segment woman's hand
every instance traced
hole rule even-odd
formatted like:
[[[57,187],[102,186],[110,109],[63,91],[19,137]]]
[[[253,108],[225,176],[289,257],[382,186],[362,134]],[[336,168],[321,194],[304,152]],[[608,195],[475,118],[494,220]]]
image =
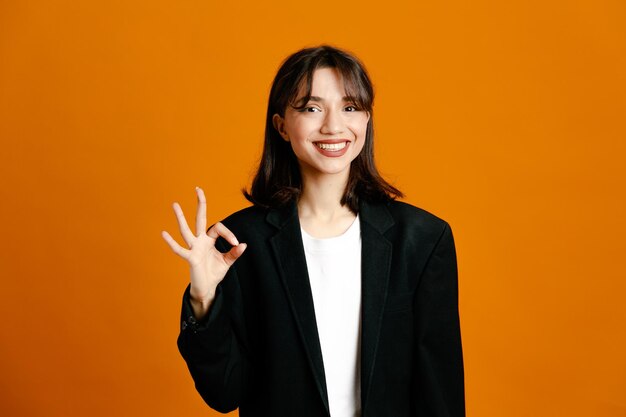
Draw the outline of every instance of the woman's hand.
[[[184,248],[175,241],[168,232],[162,230],[162,236],[174,253],[186,260],[190,267],[191,285],[190,289],[191,303],[198,321],[207,313],[215,295],[216,288],[225,276],[229,268],[244,251],[247,245],[243,243],[239,243],[234,234],[219,221],[206,232],[206,199],[202,189],[196,186],[198,201],[198,208],[196,218],[196,235],[191,231],[179,204],[174,202],[173,206],[181,234],[189,249]],[[222,236],[233,246],[229,252],[223,253],[216,249],[215,244],[218,236]]]

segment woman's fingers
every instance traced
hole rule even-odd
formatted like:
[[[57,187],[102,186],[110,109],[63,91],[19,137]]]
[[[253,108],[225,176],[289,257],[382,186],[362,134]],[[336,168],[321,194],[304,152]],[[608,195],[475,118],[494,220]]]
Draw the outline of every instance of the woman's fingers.
[[[236,246],[240,244],[234,234],[224,225],[220,222],[216,222],[207,232],[207,234],[211,239],[216,239],[221,236],[228,241],[231,245]]]
[[[247,243],[242,243],[238,245],[233,247],[232,247],[230,251],[224,254],[224,259],[227,264],[229,267],[240,257],[247,247]]]
[[[196,235],[199,236],[205,232],[206,228],[206,199],[203,191],[200,187],[196,187],[196,191],[198,199],[198,207],[196,217]]]
[[[195,237],[191,231],[188,225],[184,215],[182,209],[179,204],[175,202],[173,205],[173,207],[179,226],[180,231],[183,238],[190,248],[194,238]]]
[[[161,234],[163,238],[170,247],[174,253],[186,259],[188,250],[180,246],[171,236],[167,231],[162,231]]]

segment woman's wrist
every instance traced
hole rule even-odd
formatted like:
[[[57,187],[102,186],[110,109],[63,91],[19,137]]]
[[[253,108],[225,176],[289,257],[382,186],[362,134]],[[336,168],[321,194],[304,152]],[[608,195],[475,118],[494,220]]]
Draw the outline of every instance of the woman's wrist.
[[[207,314],[214,299],[215,295],[215,291],[210,291],[206,294],[202,296],[194,295],[193,289],[190,289],[190,303],[194,313],[195,318],[199,321],[203,319]]]

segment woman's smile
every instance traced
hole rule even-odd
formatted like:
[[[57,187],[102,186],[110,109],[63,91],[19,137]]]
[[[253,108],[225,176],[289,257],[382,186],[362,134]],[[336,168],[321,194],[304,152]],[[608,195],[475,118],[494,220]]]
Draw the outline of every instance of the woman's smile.
[[[338,140],[330,140],[314,141],[313,143],[321,154],[328,157],[338,157],[344,155],[348,150],[350,143],[350,141],[343,139]]]

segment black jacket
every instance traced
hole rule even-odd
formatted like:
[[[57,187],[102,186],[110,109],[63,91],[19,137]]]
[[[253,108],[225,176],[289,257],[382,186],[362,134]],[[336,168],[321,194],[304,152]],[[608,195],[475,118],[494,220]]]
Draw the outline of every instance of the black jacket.
[[[218,287],[215,299],[207,316],[199,323],[194,319],[189,300],[189,285],[183,297],[181,333],[178,338],[178,347],[187,364],[198,391],[209,406],[222,413],[239,408],[240,417],[316,417],[329,416],[324,370],[296,203],[280,209],[245,208],[222,221],[248,248],[232,267]],[[363,417],[459,417],[464,416],[464,376],[458,308],[457,265],[452,231],[446,222],[423,210],[402,202],[394,201],[384,204],[360,203],[362,255],[361,399]],[[216,245],[222,253],[231,247],[220,237]]]

